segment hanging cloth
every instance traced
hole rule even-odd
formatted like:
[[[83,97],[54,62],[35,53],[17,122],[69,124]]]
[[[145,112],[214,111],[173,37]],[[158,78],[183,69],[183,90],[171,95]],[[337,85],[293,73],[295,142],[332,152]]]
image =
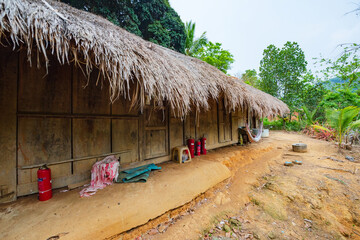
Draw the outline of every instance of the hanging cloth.
[[[259,142],[261,138],[263,126],[263,122],[261,120],[260,125],[260,127],[256,136],[255,137],[253,136],[249,127],[248,123],[246,123],[246,132],[251,143],[252,142]]]

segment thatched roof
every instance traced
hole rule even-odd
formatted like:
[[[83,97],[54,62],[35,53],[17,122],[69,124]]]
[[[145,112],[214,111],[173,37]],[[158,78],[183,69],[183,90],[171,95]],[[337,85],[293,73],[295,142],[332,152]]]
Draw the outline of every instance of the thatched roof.
[[[79,66],[85,66],[85,72],[88,76],[94,68],[98,68],[103,76],[109,81],[112,102],[120,96],[127,98],[131,97],[134,103],[141,108],[145,105],[145,95],[149,96],[160,102],[167,101],[173,109],[177,110],[180,115],[184,115],[194,106],[198,109],[207,109],[209,98],[218,99],[219,96],[224,95],[229,111],[239,107],[250,106],[258,116],[282,114],[289,110],[282,102],[224,74],[214,67],[206,63],[141,39],[99,16],[73,8],[63,3],[51,0],[0,0],[0,40],[4,43],[6,39],[15,46],[26,46],[30,62],[32,49],[37,49],[47,59],[48,54],[56,55],[61,65],[73,61]],[[135,85],[137,90],[135,95],[129,96],[130,84]]]

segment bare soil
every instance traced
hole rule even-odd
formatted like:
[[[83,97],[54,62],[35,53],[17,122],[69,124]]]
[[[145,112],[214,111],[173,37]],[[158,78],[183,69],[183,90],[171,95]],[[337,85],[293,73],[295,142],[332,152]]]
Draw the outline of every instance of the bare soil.
[[[313,139],[305,135],[277,131],[270,133],[271,137],[246,147],[242,155],[235,158],[224,157],[226,151],[232,151],[229,147],[217,152],[223,164],[227,165],[232,172],[232,177],[201,195],[192,202],[178,209],[171,211],[141,227],[123,234],[116,235],[112,239],[214,239],[360,239],[360,146],[355,146],[351,151],[345,150],[340,154],[334,143]],[[297,153],[292,151],[291,144],[300,142],[306,143],[309,150],[305,153]],[[303,165],[284,166],[284,161],[301,161]],[[354,162],[345,159],[346,155],[354,157]],[[256,150],[265,144],[266,148],[261,151]]]
[[[15,203],[0,205],[0,239],[41,239],[45,240],[88,239],[126,240],[131,239],[177,240],[192,239],[360,239],[360,146],[339,153],[334,143],[314,139],[302,134],[272,131],[269,138],[262,139],[260,143],[250,144],[243,147],[235,146],[218,149],[183,166],[173,163],[162,164],[163,170],[153,173],[146,184],[122,184],[109,186],[90,198],[79,199],[79,189],[63,193],[57,191],[52,200],[45,202],[38,202],[35,195],[20,199]],[[308,151],[304,153],[295,153],[290,146],[294,143],[307,143]],[[284,166],[284,161],[301,161],[303,165]],[[345,159],[346,155],[354,157],[354,162]],[[128,230],[135,225],[139,227]]]

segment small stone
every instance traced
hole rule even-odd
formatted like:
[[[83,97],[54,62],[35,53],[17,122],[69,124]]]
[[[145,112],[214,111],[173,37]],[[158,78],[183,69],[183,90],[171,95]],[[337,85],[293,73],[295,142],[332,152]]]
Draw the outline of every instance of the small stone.
[[[160,226],[158,228],[158,232],[162,233],[166,231],[169,226],[168,224],[160,224]]]
[[[228,238],[232,237],[231,236],[231,233],[230,232],[226,232],[225,236]]]
[[[223,228],[224,231],[226,232],[230,232],[231,230],[231,229],[228,225],[224,225]]]
[[[230,219],[230,224],[234,226],[241,226],[241,222],[239,220],[235,219]]]
[[[158,232],[159,231],[155,228],[151,229],[147,232],[147,233],[152,236],[152,235],[156,235]]]
[[[256,239],[260,239],[259,235],[256,233],[254,232],[252,233],[254,238]]]
[[[352,145],[348,144],[346,144],[345,147],[347,150],[352,150]]]
[[[276,239],[276,235],[272,232],[271,231],[268,235],[269,238],[272,239]]]
[[[356,161],[354,159],[354,157],[348,156],[347,156],[344,158],[352,162]]]

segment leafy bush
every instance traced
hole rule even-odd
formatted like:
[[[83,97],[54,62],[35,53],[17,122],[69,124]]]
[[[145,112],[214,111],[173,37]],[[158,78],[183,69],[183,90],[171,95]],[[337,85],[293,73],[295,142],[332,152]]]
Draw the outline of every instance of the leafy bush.
[[[359,114],[360,112],[360,107],[350,106],[342,109],[328,109],[326,112],[326,116],[328,124],[332,127],[334,131],[333,135],[335,136],[339,143],[339,151],[342,146],[343,139],[346,134],[352,129],[355,129],[360,127],[360,120],[355,120]],[[313,128],[327,132],[332,132],[332,129],[327,128],[323,126],[317,125],[312,125]]]
[[[290,122],[286,119],[288,118],[281,118],[277,120],[270,121],[266,118],[264,118],[263,123],[264,128],[267,128],[273,130],[279,130],[296,131],[300,131],[304,129],[305,125],[306,124],[302,121],[296,121],[294,120]]]
[[[328,141],[332,141],[335,140],[335,129],[332,128],[326,125],[326,128],[330,130],[328,131],[321,129],[314,128],[313,126],[307,126],[303,131],[303,133],[309,136],[313,137],[317,139]],[[319,125],[318,121],[316,124],[317,125]]]
[[[294,121],[294,120],[290,122],[286,122],[285,125],[285,129],[288,131],[301,131],[303,130],[305,125],[307,125],[302,121]]]
[[[263,127],[267,129],[276,130],[281,130],[283,129],[284,121],[283,119],[276,120],[272,121],[270,121],[266,118],[264,118],[263,123]]]

